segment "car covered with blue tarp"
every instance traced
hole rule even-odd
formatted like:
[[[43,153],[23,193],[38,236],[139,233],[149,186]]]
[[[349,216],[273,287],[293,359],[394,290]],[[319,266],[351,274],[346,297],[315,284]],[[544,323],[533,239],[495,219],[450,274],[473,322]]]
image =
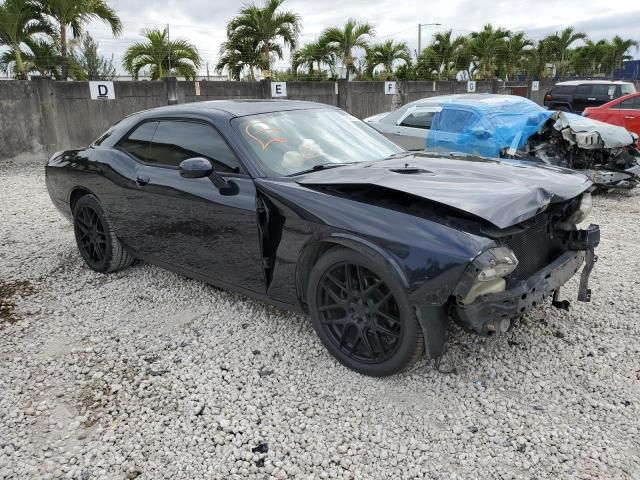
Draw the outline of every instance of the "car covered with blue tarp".
[[[398,144],[409,150],[424,150],[438,152],[453,152],[497,158],[509,158],[534,161],[570,168],[582,170],[598,185],[610,188],[633,188],[640,179],[640,154],[635,146],[636,137],[625,129],[566,112],[550,111],[525,98],[511,95],[477,94],[463,94],[431,97],[412,102],[396,110],[368,117],[365,121]]]

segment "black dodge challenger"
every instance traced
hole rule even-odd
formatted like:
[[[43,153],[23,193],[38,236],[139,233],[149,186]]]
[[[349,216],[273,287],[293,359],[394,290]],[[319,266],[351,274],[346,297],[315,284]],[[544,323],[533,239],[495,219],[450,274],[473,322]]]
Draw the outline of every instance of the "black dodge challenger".
[[[99,272],[114,272],[140,259],[206,282],[255,297],[288,309],[310,313],[314,327],[326,348],[343,364],[363,374],[381,376],[396,373],[418,359],[425,350],[431,359],[443,354],[447,324],[451,319],[470,330],[486,335],[507,330],[512,320],[550,297],[556,307],[568,306],[558,299],[559,288],[585,264],[581,277],[578,300],[589,301],[588,279],[599,238],[599,227],[577,228],[591,208],[590,181],[578,173],[551,166],[535,166],[523,162],[406,152],[361,121],[336,108],[306,101],[210,101],[160,108],[131,115],[113,126],[89,147],[57,153],[47,162],[46,183],[55,206],[73,222],[77,247],[88,266]]]

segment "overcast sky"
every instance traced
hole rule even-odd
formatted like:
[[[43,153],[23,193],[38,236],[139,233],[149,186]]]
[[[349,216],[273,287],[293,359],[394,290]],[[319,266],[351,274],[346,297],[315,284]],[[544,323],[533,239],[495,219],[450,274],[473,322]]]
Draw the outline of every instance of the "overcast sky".
[[[633,0],[606,1],[602,0],[433,0],[426,1],[381,0],[285,0],[284,7],[301,15],[303,24],[301,42],[314,41],[325,27],[343,24],[349,16],[375,24],[377,40],[391,39],[408,42],[412,52],[417,48],[417,23],[439,23],[443,26],[423,26],[423,46],[437,30],[453,29],[454,33],[466,34],[489,23],[513,30],[523,30],[533,38],[538,39],[553,31],[572,25],[595,40],[603,38],[609,39],[617,34],[640,41],[640,2]],[[161,27],[169,23],[172,37],[183,37],[195,44],[206,62],[210,64],[212,74],[218,55],[219,44],[225,39],[225,24],[235,15],[244,2],[225,0],[108,0],[122,18],[124,33],[117,39],[112,38],[108,29],[99,22],[90,23],[88,30],[100,42],[102,54],[114,54],[119,71],[122,53],[131,42],[140,39],[139,32],[144,28]],[[275,68],[285,68],[289,63],[279,62]],[[640,58],[638,52],[632,52],[636,58]]]

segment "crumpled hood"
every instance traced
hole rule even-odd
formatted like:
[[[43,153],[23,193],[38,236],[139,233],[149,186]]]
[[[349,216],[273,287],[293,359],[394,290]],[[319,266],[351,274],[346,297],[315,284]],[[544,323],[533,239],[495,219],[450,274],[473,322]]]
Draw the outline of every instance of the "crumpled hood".
[[[334,168],[310,173],[296,178],[297,183],[308,186],[351,185],[369,185],[387,188],[407,193],[463,211],[481,218],[500,228],[505,228],[529,219],[545,209],[549,203],[571,199],[588,189],[592,183],[588,178],[574,171],[551,166],[534,164],[529,162],[507,161],[453,155],[449,156],[421,153],[416,153],[394,159]]]

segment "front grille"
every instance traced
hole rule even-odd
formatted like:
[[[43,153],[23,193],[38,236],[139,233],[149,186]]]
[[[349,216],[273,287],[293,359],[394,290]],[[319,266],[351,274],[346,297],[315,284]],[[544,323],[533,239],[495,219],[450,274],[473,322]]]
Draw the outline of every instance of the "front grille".
[[[561,255],[562,251],[562,245],[560,241],[552,239],[549,232],[547,215],[541,214],[536,217],[532,220],[529,228],[522,232],[506,237],[502,239],[503,243],[510,248],[515,254],[519,262],[517,267],[512,274],[506,277],[507,283],[507,288],[510,288],[519,282],[527,279],[545,267]]]

